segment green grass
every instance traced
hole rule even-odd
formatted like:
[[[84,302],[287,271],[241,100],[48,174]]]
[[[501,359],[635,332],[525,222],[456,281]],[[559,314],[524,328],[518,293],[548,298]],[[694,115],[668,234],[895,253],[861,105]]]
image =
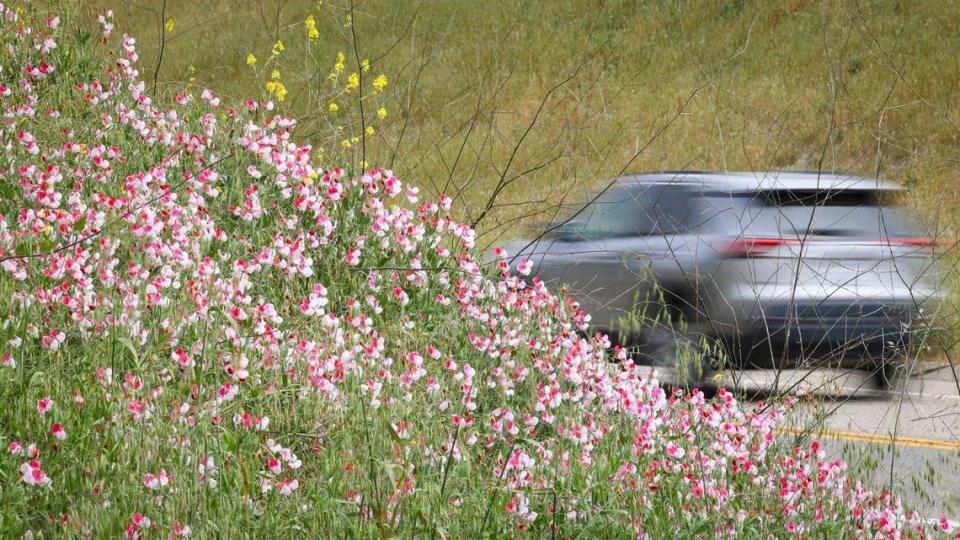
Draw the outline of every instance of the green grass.
[[[355,71],[354,30],[360,57],[372,59],[372,74],[386,73],[390,80],[384,103],[390,114],[368,149],[368,162],[391,165],[397,173],[431,192],[463,193],[465,214],[476,220],[501,178],[519,177],[507,187],[482,223],[482,242],[519,234],[515,220],[534,223],[549,217],[552,204],[574,200],[582,190],[619,173],[663,169],[822,169],[877,174],[913,187],[911,202],[942,227],[951,229],[957,220],[946,210],[960,203],[953,185],[958,153],[957,96],[960,13],[943,1],[927,2],[635,2],[561,0],[548,2],[356,2],[352,29],[346,24],[351,4],[341,1],[249,2],[240,10],[234,2],[175,0],[161,14],[161,2],[99,2],[115,9],[119,28],[138,37],[145,81],[152,82],[163,33],[166,41],[157,79],[158,88],[172,93],[193,82],[234,98],[262,96],[267,70],[256,73],[244,63],[249,52],[264,61],[277,38],[287,46],[277,63],[290,94],[282,107],[292,115],[312,117],[300,134],[333,149],[343,136],[332,131],[336,125],[357,133],[358,115],[352,108],[329,114],[322,81],[339,51],[346,51],[346,72]],[[321,38],[308,48],[303,21],[309,13],[316,16]],[[551,87],[572,76],[546,99],[539,117],[535,113]],[[167,18],[175,23],[173,32],[162,32]]]

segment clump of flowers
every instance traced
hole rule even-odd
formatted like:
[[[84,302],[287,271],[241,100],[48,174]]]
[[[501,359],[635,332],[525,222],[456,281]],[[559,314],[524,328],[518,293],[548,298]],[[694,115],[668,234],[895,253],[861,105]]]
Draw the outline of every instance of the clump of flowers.
[[[285,100],[287,94],[287,90],[280,78],[280,73],[277,69],[272,71],[270,79],[265,86],[266,90],[272,95],[276,97],[277,101],[281,103]]]
[[[0,90],[2,177],[8,179],[0,206],[0,266],[4,315],[0,385],[0,471],[4,526],[16,537],[39,529],[49,536],[259,536],[295,528],[316,535],[348,530],[360,536],[612,536],[663,537],[683,530],[695,535],[747,536],[902,537],[952,533],[955,523],[932,520],[904,508],[891,493],[875,493],[848,476],[844,462],[827,459],[817,443],[795,448],[773,435],[793,402],[745,405],[724,391],[710,401],[700,392],[667,391],[591,325],[576,299],[558,295],[530,273],[529,260],[511,267],[508,253],[497,249],[495,265],[483,266],[472,227],[455,218],[447,195],[429,201],[385,167],[322,166],[313,147],[297,141],[297,121],[275,114],[270,100],[223,103],[211,92],[178,94],[168,106],[147,93],[137,67],[136,41],[125,34],[110,52],[117,57],[97,72],[61,74],[59,67],[87,50],[65,39],[58,14],[28,17],[0,5],[0,40],[17,68]],[[110,40],[113,20],[104,14],[102,36]],[[342,55],[332,73],[344,72]]]
[[[313,15],[309,15],[305,20],[304,24],[306,29],[309,41],[313,42],[318,40],[320,36],[319,30],[317,28],[315,19]]]

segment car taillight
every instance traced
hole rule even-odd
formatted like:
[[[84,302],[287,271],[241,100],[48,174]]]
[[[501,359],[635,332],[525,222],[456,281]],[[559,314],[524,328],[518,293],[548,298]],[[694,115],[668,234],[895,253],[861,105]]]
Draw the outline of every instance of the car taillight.
[[[901,238],[894,237],[889,239],[890,244],[927,248],[948,246],[949,244],[947,241],[943,240],[924,238],[905,237]]]
[[[725,255],[732,258],[745,258],[757,256],[763,253],[782,246],[795,244],[799,241],[790,239],[778,238],[739,238],[732,241],[727,244],[724,250]]]

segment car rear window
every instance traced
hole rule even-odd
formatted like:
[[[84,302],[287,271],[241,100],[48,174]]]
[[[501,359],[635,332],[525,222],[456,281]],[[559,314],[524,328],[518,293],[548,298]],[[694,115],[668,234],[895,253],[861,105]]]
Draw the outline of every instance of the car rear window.
[[[787,237],[825,236],[867,238],[883,238],[895,236],[911,236],[917,231],[907,216],[900,208],[889,205],[890,194],[878,191],[862,190],[829,191],[825,190],[768,190],[745,195],[751,199],[745,216],[748,220],[743,224],[745,232]]]

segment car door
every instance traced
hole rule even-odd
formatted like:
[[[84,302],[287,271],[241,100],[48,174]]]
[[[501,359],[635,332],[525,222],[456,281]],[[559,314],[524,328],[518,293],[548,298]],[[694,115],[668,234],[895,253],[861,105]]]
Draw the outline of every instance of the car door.
[[[571,220],[558,229],[557,233],[538,242],[530,254],[536,272],[550,286],[557,289],[563,286],[580,302],[582,309],[589,313],[595,326],[607,330],[620,318],[628,314],[633,307],[635,299],[643,296],[647,285],[642,254],[645,236],[655,230],[652,205],[656,197],[656,187],[648,184],[615,184]]]

